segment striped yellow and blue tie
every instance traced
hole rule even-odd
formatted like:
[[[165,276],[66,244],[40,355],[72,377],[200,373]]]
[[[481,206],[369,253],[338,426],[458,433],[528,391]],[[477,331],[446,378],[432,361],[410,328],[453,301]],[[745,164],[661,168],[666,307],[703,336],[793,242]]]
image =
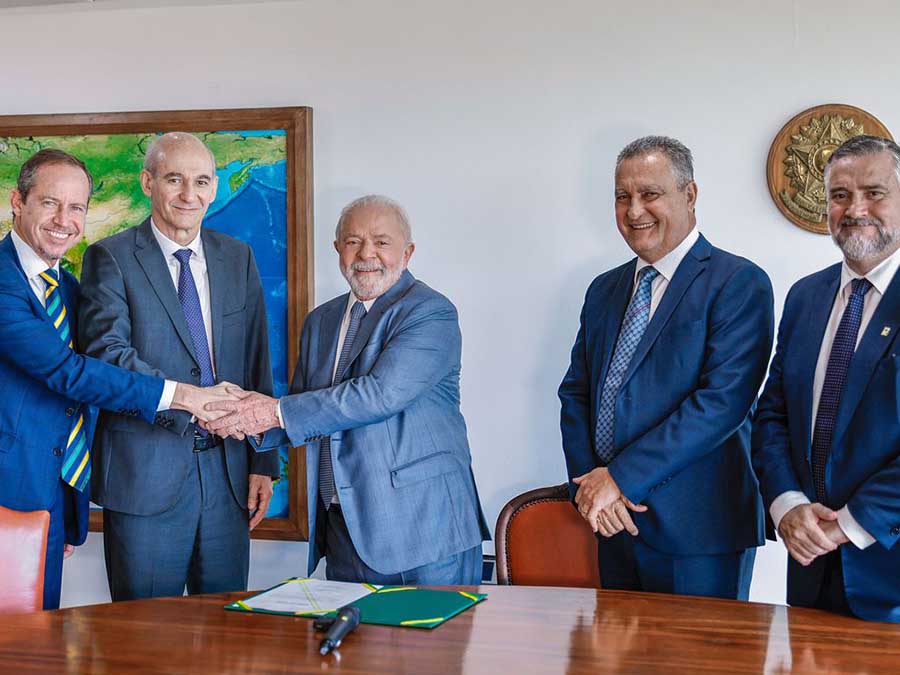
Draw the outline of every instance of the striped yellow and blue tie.
[[[85,489],[90,479],[91,470],[89,446],[86,441],[83,416],[80,411],[67,439],[61,472],[62,480],[81,492]],[[52,268],[40,274],[46,285],[45,298],[46,310],[60,337],[70,348],[75,349],[68,321],[66,308],[59,287],[58,273]]]

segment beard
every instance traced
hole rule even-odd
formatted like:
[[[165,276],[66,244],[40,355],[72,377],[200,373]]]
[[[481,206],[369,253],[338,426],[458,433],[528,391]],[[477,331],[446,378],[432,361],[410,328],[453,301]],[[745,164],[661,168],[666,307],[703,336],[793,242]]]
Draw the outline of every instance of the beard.
[[[357,299],[366,300],[377,298],[391,288],[399,279],[405,268],[403,264],[392,267],[388,267],[380,263],[366,263],[356,262],[347,267],[341,266],[341,271]],[[357,272],[370,272],[361,277]]]
[[[878,256],[890,248],[900,240],[900,228],[894,228],[886,227],[881,220],[874,218],[842,218],[837,227],[832,233],[832,238],[848,260],[862,262]],[[877,229],[875,234],[870,236],[856,230],[854,226],[871,226]]]

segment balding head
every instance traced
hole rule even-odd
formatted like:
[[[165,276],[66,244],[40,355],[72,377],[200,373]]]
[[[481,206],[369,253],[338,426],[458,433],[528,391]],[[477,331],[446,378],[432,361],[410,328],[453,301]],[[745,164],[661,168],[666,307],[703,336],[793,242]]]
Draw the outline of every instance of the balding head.
[[[164,160],[166,153],[184,149],[203,149],[209,158],[212,172],[215,173],[215,159],[211,151],[201,139],[191,133],[183,132],[169,132],[156,137],[150,144],[146,152],[143,167],[145,171],[155,176],[159,166]]]

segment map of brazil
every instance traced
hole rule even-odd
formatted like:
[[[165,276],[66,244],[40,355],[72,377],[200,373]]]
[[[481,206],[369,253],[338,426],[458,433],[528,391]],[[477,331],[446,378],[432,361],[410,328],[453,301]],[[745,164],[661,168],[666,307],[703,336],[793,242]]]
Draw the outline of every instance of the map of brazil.
[[[204,226],[228,234],[249,244],[253,249],[264,289],[269,327],[270,348],[276,396],[285,395],[288,389],[287,354],[287,227],[286,134],[282,129],[198,133],[217,158],[218,193],[204,220]],[[42,148],[59,148],[84,160],[94,179],[94,188],[87,218],[84,239],[70,251],[63,263],[75,276],[80,276],[82,255],[89,244],[141,223],[149,214],[150,205],[139,184],[144,152],[155,134],[144,133],[59,136],[0,137],[0,193],[5,199],[14,188],[19,169],[26,159]],[[274,485],[274,493],[267,517],[288,517],[287,451],[281,450],[282,477]],[[0,219],[0,238],[12,227],[11,210],[7,209]]]

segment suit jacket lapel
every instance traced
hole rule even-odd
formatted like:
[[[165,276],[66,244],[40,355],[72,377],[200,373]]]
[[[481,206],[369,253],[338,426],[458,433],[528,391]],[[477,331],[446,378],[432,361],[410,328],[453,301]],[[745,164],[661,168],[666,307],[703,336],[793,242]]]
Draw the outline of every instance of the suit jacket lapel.
[[[896,336],[897,327],[900,323],[897,316],[900,311],[900,275],[895,274],[884,296],[879,303],[853,356],[849,365],[847,377],[841,397],[833,434],[833,447],[839,442],[853,416],[879,361]]]
[[[677,268],[643,336],[638,344],[627,370],[623,378],[623,385],[630,378],[647,354],[663,328],[669,320],[687,290],[693,281],[705,268],[710,255],[711,247],[705,238],[701,235],[685,256]]]
[[[205,229],[201,229],[201,239],[203,243],[203,249],[207,264],[207,273],[209,282],[210,302],[213,341],[212,350],[213,357],[217,359],[222,353],[222,328],[223,306],[228,295],[228,276],[221,247],[217,241],[209,237]]]
[[[833,267],[833,274],[826,276],[821,285],[812,291],[812,297],[807,314],[801,318],[803,326],[808,327],[800,349],[802,356],[798,380],[800,399],[800,409],[804,414],[801,424],[804,442],[803,449],[808,461],[811,457],[813,389],[816,369],[820,350],[840,281],[840,265]]]
[[[8,256],[12,264],[15,268],[17,275],[27,292],[27,296],[35,313],[46,321],[52,325],[52,322],[44,307],[35,295],[28,280],[23,269],[14,245],[11,235],[9,233],[0,243],[0,254]],[[71,313],[73,309],[71,302],[71,298],[64,292],[62,296],[67,308],[67,313]],[[73,325],[70,320],[70,331]]]
[[[174,285],[166,262],[150,228],[150,222],[148,218],[140,225],[135,228],[135,256],[169,317],[184,346],[196,361],[192,339],[185,319],[183,310]]]
[[[338,339],[342,322],[347,305],[347,294],[345,294],[325,312],[321,320],[321,330],[315,369],[310,378],[311,388],[324,388],[332,386]]]
[[[349,358],[345,369],[350,370],[352,364],[359,355],[367,343],[374,329],[387,309],[411,287],[415,280],[409,271],[405,270],[398,281],[385,293],[376,300],[361,322],[359,330],[354,340]],[[337,373],[338,378],[343,380],[343,373]]]

